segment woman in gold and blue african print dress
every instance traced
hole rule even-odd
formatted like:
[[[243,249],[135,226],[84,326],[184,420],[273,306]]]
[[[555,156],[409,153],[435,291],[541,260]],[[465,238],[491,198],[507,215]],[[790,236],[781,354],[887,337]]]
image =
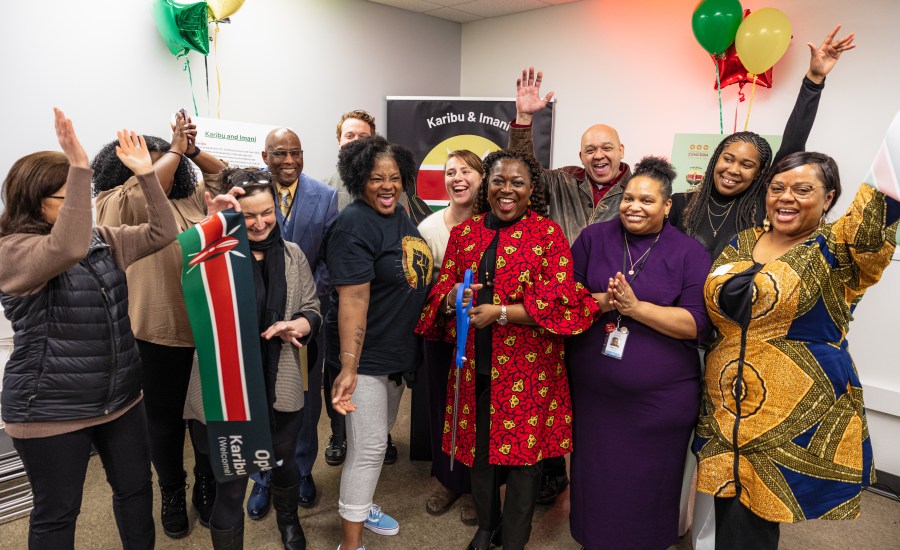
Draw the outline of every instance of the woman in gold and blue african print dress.
[[[719,334],[707,357],[702,413],[694,444],[699,463],[698,490],[716,496],[716,548],[778,548],[779,522],[797,522],[810,519],[853,519],[859,515],[860,488],[873,482],[872,449],[865,417],[861,385],[845,340],[852,311],[868,287],[878,282],[895,249],[900,203],[862,185],[847,213],[834,223],[824,223],[824,216],[841,193],[837,166],[828,155],[799,152],[788,156],[774,168],[767,187],[765,228],[749,229],[738,234],[715,261],[705,286],[706,305]]]

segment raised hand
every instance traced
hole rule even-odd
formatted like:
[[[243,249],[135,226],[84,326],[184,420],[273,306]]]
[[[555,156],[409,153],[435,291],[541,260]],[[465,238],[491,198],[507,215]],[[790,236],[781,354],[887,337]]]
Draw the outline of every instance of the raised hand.
[[[233,209],[237,212],[241,212],[240,203],[233,194],[221,194],[211,198],[210,192],[205,192],[204,194],[207,207],[207,215],[211,216],[228,209]]]
[[[71,120],[65,117],[64,113],[59,108],[54,108],[54,119],[56,132],[59,143],[70,165],[78,167],[87,168],[89,164],[87,155],[76,135]]]
[[[554,95],[554,92],[549,92],[545,97],[541,98],[540,93],[540,87],[542,82],[543,74],[540,70],[535,74],[534,66],[522,70],[522,75],[517,79],[516,90],[517,123],[521,117],[530,121],[530,117],[542,109],[545,108]]]
[[[852,33],[845,37],[835,41],[835,37],[842,26],[838,24],[825,38],[822,43],[818,46],[811,42],[807,44],[810,49],[811,55],[809,70],[807,76],[819,85],[824,81],[825,77],[834,67],[843,52],[853,49],[857,46],[853,42],[856,35]]]
[[[184,127],[184,131],[186,138],[186,143],[187,147],[185,153],[189,155],[194,153],[196,146],[197,127],[192,121],[190,116],[187,116]]]
[[[188,135],[186,131],[187,122],[183,114],[179,111],[176,115],[174,124],[170,124],[172,131],[170,151],[180,155],[184,154],[188,149]]]
[[[144,175],[153,172],[153,166],[149,151],[143,136],[137,134],[133,131],[124,129],[117,132],[117,136],[119,144],[116,147],[116,154],[120,161],[136,175]]]

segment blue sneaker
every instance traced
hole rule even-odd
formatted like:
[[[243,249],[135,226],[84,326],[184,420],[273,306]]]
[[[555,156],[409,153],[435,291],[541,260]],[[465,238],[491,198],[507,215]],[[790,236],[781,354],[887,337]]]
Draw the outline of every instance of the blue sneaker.
[[[250,496],[248,498],[246,505],[248,516],[253,520],[261,520],[267,515],[271,508],[271,500],[268,488],[258,483],[254,483]]]
[[[372,504],[365,522],[364,527],[377,534],[387,536],[396,535],[399,531],[399,524],[394,518],[384,513],[378,505]]]

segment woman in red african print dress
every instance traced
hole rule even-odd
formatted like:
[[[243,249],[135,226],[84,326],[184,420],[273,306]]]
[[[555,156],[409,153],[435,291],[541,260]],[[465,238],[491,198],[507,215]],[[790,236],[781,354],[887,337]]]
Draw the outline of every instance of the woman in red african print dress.
[[[572,450],[571,403],[563,355],[563,336],[574,335],[589,327],[598,309],[590,294],[574,282],[569,244],[558,225],[538,213],[547,211],[537,163],[525,154],[503,150],[490,154],[484,161],[485,181],[480,189],[475,211],[480,213],[452,230],[442,270],[425,306],[416,332],[428,339],[456,340],[453,304],[457,286],[467,268],[474,272],[474,303],[463,371],[461,376],[455,450],[450,448],[455,376],[451,373],[444,433],[444,452],[452,452],[455,460],[472,467],[472,485],[479,527],[469,549],[485,549],[500,541],[501,519],[499,491],[501,474],[506,476],[507,490],[502,519],[502,539],[505,550],[523,549],[529,538],[542,458],[565,455]]]

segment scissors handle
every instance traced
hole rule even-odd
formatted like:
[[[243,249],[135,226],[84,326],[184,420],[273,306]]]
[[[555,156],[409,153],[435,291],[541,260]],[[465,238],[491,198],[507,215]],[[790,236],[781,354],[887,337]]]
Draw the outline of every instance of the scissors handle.
[[[472,305],[472,300],[463,308],[463,299],[465,291],[470,288],[473,280],[473,274],[471,270],[467,269],[464,275],[463,283],[458,286],[456,300],[456,313],[457,337],[455,363],[457,369],[462,368],[464,358],[470,320],[468,315]]]

